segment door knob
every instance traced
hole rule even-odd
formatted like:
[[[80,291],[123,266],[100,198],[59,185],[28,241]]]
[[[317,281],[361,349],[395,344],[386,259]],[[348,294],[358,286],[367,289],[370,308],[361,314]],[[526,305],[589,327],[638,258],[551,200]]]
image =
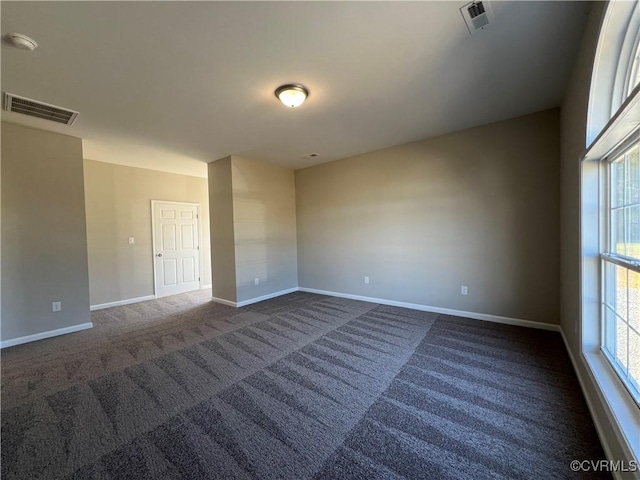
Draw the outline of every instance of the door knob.
[[[163,256],[162,253],[160,253],[156,255],[158,256],[156,257],[162,257]]]

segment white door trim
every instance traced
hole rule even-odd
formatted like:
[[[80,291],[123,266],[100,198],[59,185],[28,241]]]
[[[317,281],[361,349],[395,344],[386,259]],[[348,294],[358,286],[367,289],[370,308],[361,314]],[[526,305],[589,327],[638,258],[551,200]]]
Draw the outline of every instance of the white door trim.
[[[157,203],[181,205],[195,206],[197,209],[197,213],[198,239],[200,248],[199,251],[199,264],[200,288],[202,288],[203,280],[203,259],[202,238],[201,217],[200,219],[201,211],[200,203],[190,202],[167,201],[163,200],[151,200],[151,224],[152,230],[151,234],[152,240],[152,250],[153,282],[153,288],[154,290],[153,295],[157,300],[158,296],[156,268],[156,252],[155,229],[155,217],[154,219],[155,206]]]

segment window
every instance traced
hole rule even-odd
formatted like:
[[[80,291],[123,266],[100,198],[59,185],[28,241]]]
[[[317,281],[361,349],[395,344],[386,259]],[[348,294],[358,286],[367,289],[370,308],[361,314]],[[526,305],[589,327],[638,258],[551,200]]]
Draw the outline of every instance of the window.
[[[583,352],[599,351],[622,383],[621,390],[636,408],[640,405],[640,129],[637,122],[640,105],[640,95],[638,87],[640,64],[640,4],[635,2],[613,1],[608,4],[596,54],[589,104],[588,135],[593,137],[583,161],[582,174],[582,210],[583,302],[582,334]]]
[[[588,108],[587,139],[586,146],[590,146],[603,131],[612,117],[616,115],[620,108],[630,96],[640,80],[640,2],[618,1],[614,0],[607,3],[605,16],[599,38],[591,83],[589,103]]]
[[[640,104],[638,44],[640,37],[640,3],[613,0],[606,3],[594,61],[589,97],[586,138],[587,149],[581,161],[580,236],[581,251],[580,278],[580,319],[577,333],[581,347],[580,359],[596,389],[606,415],[600,418],[600,422],[608,422],[612,433],[604,433],[605,438],[614,442],[627,459],[640,459],[640,384],[640,248],[639,175],[640,127],[638,123]]]
[[[625,27],[621,25],[617,28],[623,29],[624,35],[619,37],[620,41],[619,50],[617,54],[617,59],[612,55],[616,62],[615,74],[611,102],[611,115],[615,114],[618,109],[629,96],[637,85],[640,79],[640,7],[638,2],[630,2],[631,11],[627,10],[626,15],[619,14],[621,20],[628,16]]]
[[[627,90],[626,95],[630,95],[633,90],[640,82],[640,30],[638,33],[638,37],[636,40],[636,46],[634,58],[632,59],[630,72]]]
[[[640,142],[635,141],[635,145],[619,151],[618,155],[614,154],[611,161],[606,161],[607,194],[604,226],[606,231],[602,261],[602,325],[601,348],[622,380],[636,402],[640,404]]]

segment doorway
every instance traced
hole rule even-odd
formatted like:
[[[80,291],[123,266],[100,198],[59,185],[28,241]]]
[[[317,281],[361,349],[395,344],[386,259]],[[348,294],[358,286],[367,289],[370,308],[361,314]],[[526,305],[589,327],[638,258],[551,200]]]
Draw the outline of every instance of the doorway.
[[[200,289],[201,282],[200,271],[200,243],[199,204],[152,200],[152,219],[155,290],[156,298]]]

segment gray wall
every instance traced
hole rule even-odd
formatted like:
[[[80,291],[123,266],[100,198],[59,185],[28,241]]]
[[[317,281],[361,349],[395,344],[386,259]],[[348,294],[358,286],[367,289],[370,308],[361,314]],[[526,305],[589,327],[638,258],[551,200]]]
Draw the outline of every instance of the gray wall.
[[[234,302],[240,302],[297,287],[296,213],[295,206],[295,184],[293,170],[235,156],[231,156],[209,164],[209,177],[212,251],[213,297]],[[256,277],[260,283],[255,284]]]
[[[561,314],[563,330],[576,358],[580,351],[577,327],[581,317],[580,308],[580,168],[579,158],[586,148],[588,103],[593,65],[597,44],[598,35],[604,12],[604,3],[594,3],[585,30],[578,55],[576,59],[561,108],[561,293]]]
[[[1,340],[6,340],[85,323],[90,321],[83,169],[82,143],[81,139],[2,122],[2,279],[3,283]],[[62,311],[53,313],[51,308],[54,301],[62,301]]]
[[[299,285],[303,287],[556,324],[559,320],[559,111],[555,109],[296,171]],[[469,287],[468,297],[460,294],[461,284]],[[363,276],[370,276],[370,285],[364,285]]]
[[[233,191],[231,167],[231,156],[208,164],[208,172],[210,212],[212,291],[212,297],[234,302],[237,300],[236,285],[234,223],[233,204]]]
[[[153,295],[154,290],[151,211],[151,200],[160,200],[199,203],[201,223],[201,285],[211,285],[211,271],[209,227],[208,179],[94,161],[84,160],[85,199],[86,203],[89,276],[91,305],[95,305]],[[128,237],[134,237],[135,241],[133,245],[128,244]]]
[[[602,439],[609,447],[613,459],[620,460],[626,457],[626,450],[620,443],[619,439],[609,422],[602,398],[582,357],[578,325],[581,320],[580,291],[581,287],[580,278],[580,155],[585,151],[587,134],[587,116],[591,77],[599,32],[606,4],[599,2],[593,5],[583,37],[581,45],[561,108],[561,286],[561,308],[562,328],[573,356],[580,376],[583,380],[587,396],[590,400],[596,417],[600,419]],[[623,474],[623,478],[634,478],[633,474]]]
[[[286,168],[233,156],[232,161],[233,205],[237,294],[238,302],[278,292],[298,286],[297,265],[295,187],[294,172]],[[259,284],[255,286],[255,278],[259,278]]]

